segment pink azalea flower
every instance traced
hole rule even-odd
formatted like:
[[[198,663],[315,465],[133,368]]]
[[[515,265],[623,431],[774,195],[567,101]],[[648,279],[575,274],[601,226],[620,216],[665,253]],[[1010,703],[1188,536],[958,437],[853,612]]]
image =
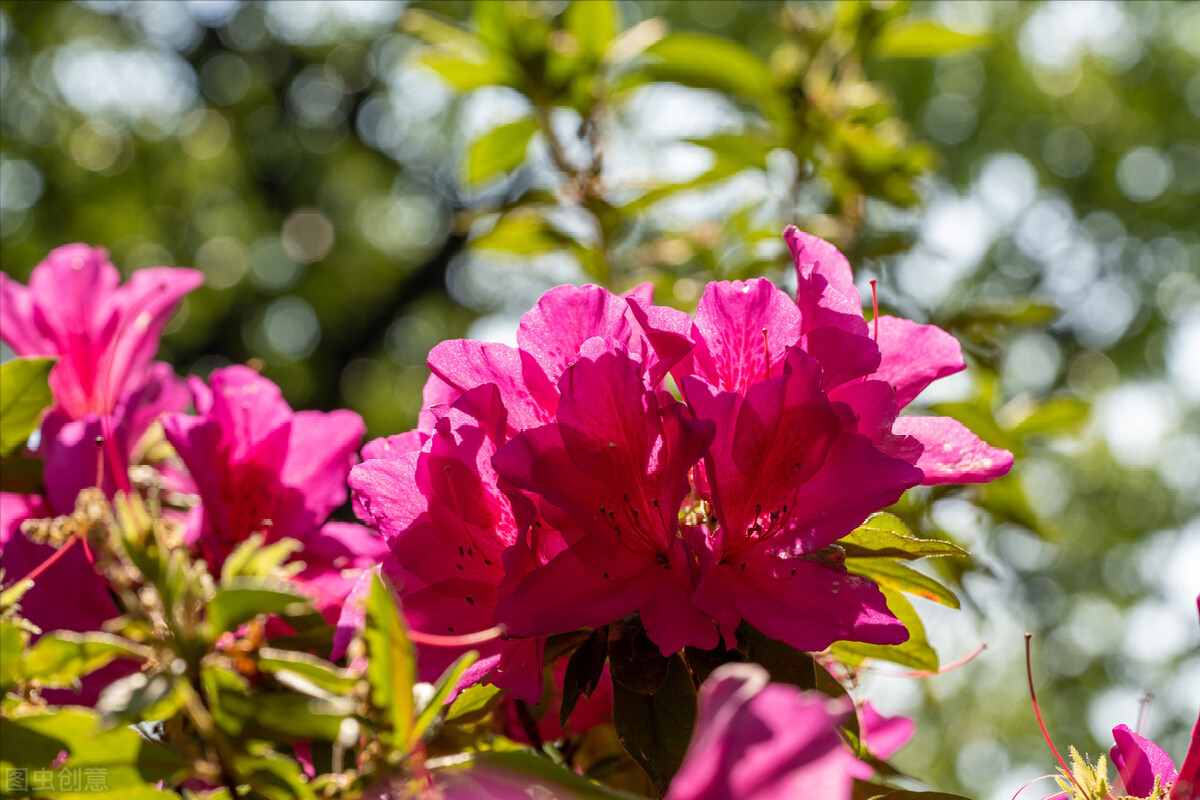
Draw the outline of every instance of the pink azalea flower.
[[[823,381],[832,399],[852,408],[860,431],[889,452],[910,461],[923,472],[923,484],[986,482],[1006,474],[1012,465],[1012,454],[986,444],[957,421],[947,417],[896,416],[932,382],[965,369],[960,347],[953,337],[937,327],[881,315],[870,327],[863,318],[862,306],[847,259],[832,245],[791,225],[783,233],[794,259],[798,285],[797,296],[806,351],[817,358],[825,371]],[[874,349],[867,345],[871,337],[877,338]]]
[[[826,394],[830,372],[801,345],[803,314],[787,295],[765,280],[710,283],[697,308],[692,334],[697,346],[689,361],[679,363],[674,373],[696,418],[711,422],[717,432],[698,482],[698,495],[712,507],[708,523],[689,532],[698,551],[703,575],[696,592],[696,604],[718,621],[728,646],[735,645],[737,626],[743,618],[768,635],[805,650],[820,650],[839,638],[893,645],[907,639],[907,631],[891,614],[876,584],[849,574],[825,548],[860,524],[869,514],[895,502],[905,490],[919,483],[923,474],[904,459],[886,454],[848,420],[849,412]],[[878,362],[871,339],[837,333],[837,363],[862,375]],[[822,352],[833,361],[832,346]]]
[[[911,718],[900,716],[887,717],[880,714],[868,700],[859,709],[859,718],[861,739],[868,752],[877,759],[886,761],[907,744],[915,732],[915,724]]]
[[[465,392],[480,385],[495,384],[508,414],[508,426],[515,432],[552,422],[558,402],[557,384],[564,370],[577,359],[582,345],[594,336],[615,342],[639,359],[652,385],[657,385],[670,367],[692,347],[686,338],[687,315],[672,309],[652,305],[648,284],[622,297],[597,286],[564,286],[548,290],[533,308],[522,317],[517,334],[518,348],[469,340],[447,340],[432,348],[427,359],[431,374],[425,388],[420,430],[428,434],[434,419],[430,409],[450,404]]]
[[[76,244],[56,248],[33,271],[28,287],[0,274],[0,337],[18,356],[53,356],[59,359],[49,378],[55,402],[43,420],[38,449],[43,461],[46,498],[0,494],[0,565],[9,581],[18,579],[45,562],[54,553],[49,547],[32,543],[18,532],[24,519],[71,513],[79,490],[96,484],[102,473],[101,487],[110,494],[123,479],[129,456],[144,432],[162,412],[186,406],[186,393],[167,364],[153,362],[161,331],[183,296],[201,283],[201,274],[193,270],[164,268],[137,270],[125,285],[103,250]],[[23,614],[44,629],[94,630],[118,611],[81,548],[73,548],[46,570],[22,599]],[[100,687],[119,674],[124,665],[113,665],[85,681],[83,693],[70,693],[70,702],[92,703]],[[104,465],[99,467],[97,437],[106,437]]]
[[[293,412],[274,384],[246,367],[236,366],[214,371],[207,386],[194,378],[191,385],[197,415],[171,414],[163,418],[164,432],[190,473],[202,502],[188,521],[186,542],[207,561],[210,571],[217,572],[232,549],[254,533],[262,533],[268,542],[290,537],[301,542],[304,549],[295,556],[307,566],[295,579],[314,597],[317,607],[333,620],[354,581],[347,573],[375,564],[384,551],[383,542],[370,531],[353,524],[326,522],[330,513],[347,499],[346,477],[353,463],[365,427],[357,414],[343,410],[326,413],[309,411]]]
[[[646,388],[643,363],[613,341],[594,338],[585,343],[577,360],[563,371],[558,382],[559,399],[552,423],[519,433],[498,451],[493,461],[499,477],[524,494],[514,496],[524,535],[509,556],[507,586],[499,601],[498,616],[512,634],[543,635],[602,625],[637,611],[651,639],[668,655],[688,644],[706,648],[716,645],[716,633],[710,621],[692,605],[693,562],[678,532],[678,509],[688,489],[688,473],[711,439],[711,428],[695,419],[667,393]]]
[[[1164,787],[1173,785],[1178,775],[1171,757],[1153,742],[1123,724],[1115,727],[1112,732],[1115,744],[1110,750],[1109,756],[1118,774],[1120,782],[1126,793],[1141,798],[1148,797],[1154,792],[1156,780]]]
[[[860,775],[863,765],[855,758],[840,736],[838,725],[844,714],[835,708],[828,697],[783,684],[770,684],[765,670],[753,664],[731,664],[718,668],[701,687],[696,727],[683,764],[667,791],[666,800],[788,800],[804,796],[829,800],[850,800],[854,778]]]
[[[407,620],[416,632],[452,637],[482,631],[495,626],[498,594],[504,575],[504,553],[519,535],[511,504],[499,486],[491,458],[507,438],[507,414],[495,385],[483,385],[463,393],[447,408],[439,405],[432,432],[426,436],[405,436],[373,441],[363,449],[364,461],[350,472],[354,506],[360,518],[380,531],[389,546],[381,567],[396,588]],[[533,703],[541,696],[543,638],[493,640],[473,646],[481,655],[462,685],[486,679]],[[469,646],[455,647],[426,646],[419,649],[419,668],[422,680],[432,681]],[[361,609],[354,607],[345,611],[339,626],[338,651],[361,624]]]

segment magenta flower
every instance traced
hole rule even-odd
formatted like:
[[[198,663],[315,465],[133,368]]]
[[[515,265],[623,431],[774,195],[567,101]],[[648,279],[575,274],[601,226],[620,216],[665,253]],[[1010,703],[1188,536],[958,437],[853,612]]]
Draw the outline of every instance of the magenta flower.
[[[886,761],[907,744],[915,732],[915,724],[911,718],[900,716],[887,717],[880,714],[868,700],[859,707],[860,732],[863,745],[871,755],[878,759]]]
[[[1171,757],[1153,742],[1123,724],[1115,727],[1112,732],[1115,744],[1110,750],[1109,755],[1126,793],[1139,798],[1149,797],[1155,790],[1156,780],[1163,788],[1173,785],[1178,775]]]
[[[216,572],[233,549],[253,533],[263,534],[267,542],[289,537],[300,541],[304,548],[296,557],[307,565],[295,579],[313,596],[319,609],[334,620],[353,582],[353,571],[376,563],[385,550],[382,541],[370,531],[353,524],[325,522],[330,513],[347,499],[346,480],[364,430],[362,420],[351,411],[293,412],[274,384],[246,367],[236,366],[214,371],[207,386],[196,378],[190,383],[198,416],[171,413],[162,420],[166,435],[190,473],[201,502],[189,520],[185,535],[187,543],[207,561],[210,570]]]
[[[770,684],[766,671],[754,664],[731,664],[718,668],[701,687],[696,727],[683,764],[667,791],[666,800],[788,800],[805,796],[825,800],[850,800],[854,778],[862,775],[862,766],[842,740],[838,727],[846,711],[838,711],[828,697],[783,684]]]
[[[491,457],[507,439],[507,414],[495,385],[483,385],[461,394],[449,408],[439,406],[431,434],[424,436],[405,436],[373,441],[363,449],[364,461],[351,471],[350,481],[356,513],[385,537],[389,548],[381,567],[396,588],[408,623],[418,632],[451,637],[487,630],[495,625],[499,589],[504,578],[504,554],[519,535],[510,502],[500,488]],[[493,640],[473,646],[481,655],[463,685],[484,679],[513,691],[516,695],[535,703],[542,691],[542,638]],[[435,680],[456,657],[469,648],[426,646],[418,649],[421,680]],[[339,624],[339,645],[361,625],[361,610],[350,607]]]
[[[558,402],[557,384],[564,370],[577,359],[582,345],[594,336],[615,342],[639,360],[652,385],[657,385],[670,367],[692,347],[686,337],[687,315],[673,309],[652,305],[649,286],[640,287],[623,297],[597,286],[564,286],[548,290],[533,308],[522,317],[517,334],[518,347],[460,339],[441,342],[430,351],[427,362],[432,373],[425,387],[420,429],[427,434],[434,420],[429,409],[452,404],[461,394],[480,385],[495,384],[507,413],[509,428],[516,432],[552,422]]]
[[[167,364],[153,362],[161,331],[183,296],[201,283],[201,273],[184,269],[158,268],[139,270],[124,284],[103,250],[77,244],[56,248],[34,269],[27,287],[0,273],[0,338],[20,356],[53,356],[59,359],[49,378],[55,402],[43,420],[38,450],[42,458],[46,498],[0,493],[0,565],[9,581],[17,580],[43,564],[54,552],[47,546],[34,544],[18,532],[24,519],[71,513],[79,490],[99,483],[108,494],[123,480],[130,454],[147,428],[162,412],[182,408],[187,402],[186,392]],[[43,572],[22,599],[23,614],[44,630],[94,630],[118,612],[101,578],[96,575],[82,549],[72,548]],[[92,703],[101,687],[129,666],[116,663],[85,680],[82,693],[58,693],[72,702]],[[99,467],[97,437],[105,436],[104,465]]]
[[[798,285],[797,296],[805,349],[823,365],[823,384],[833,399],[852,409],[859,431],[889,453],[908,460],[923,472],[922,484],[986,482],[1006,474],[1012,465],[1012,454],[986,444],[957,421],[947,417],[914,417],[897,415],[932,382],[965,369],[959,345],[953,337],[937,327],[881,315],[870,327],[863,318],[862,306],[847,260],[834,246],[791,225],[783,233],[794,259]]]
[[[888,610],[881,592],[873,582],[849,574],[825,548],[922,480],[922,473],[906,460],[884,453],[848,419],[849,413],[825,393],[832,373],[800,345],[803,317],[795,303],[766,280],[710,283],[698,306],[692,333],[697,346],[689,361],[680,362],[674,373],[696,417],[712,423],[717,434],[705,458],[697,495],[712,508],[706,522],[689,532],[704,574],[696,591],[696,604],[718,621],[728,646],[735,646],[737,626],[743,618],[766,634],[803,650],[819,650],[840,639],[892,644],[906,640],[907,632]],[[873,369],[878,357],[871,340],[828,329],[837,335],[819,348],[826,359],[851,375]]]
[[[644,363],[614,342],[596,337],[586,342],[578,359],[563,371],[558,383],[559,399],[553,422],[515,435],[493,458],[498,476],[524,494],[513,496],[523,535],[508,560],[507,588],[498,602],[498,618],[517,636],[543,635],[602,625],[638,610],[650,638],[668,655],[687,645],[713,647],[717,636],[711,622],[692,605],[693,562],[679,534],[678,509],[688,490],[688,472],[711,440],[711,427],[695,419],[669,394],[646,387]]]

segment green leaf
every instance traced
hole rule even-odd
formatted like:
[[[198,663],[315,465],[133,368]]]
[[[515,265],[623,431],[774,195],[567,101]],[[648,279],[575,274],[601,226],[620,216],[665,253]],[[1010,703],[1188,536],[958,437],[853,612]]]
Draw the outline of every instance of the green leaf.
[[[371,689],[371,703],[382,713],[387,729],[384,737],[397,746],[401,746],[409,740],[414,721],[413,690],[415,679],[415,656],[402,615],[394,599],[393,591],[382,576],[377,573],[373,576],[366,605],[366,620],[364,637],[368,653],[368,678]]]
[[[899,518],[884,511],[873,515],[864,523],[837,543],[845,552],[847,558],[878,558],[882,557],[908,559],[943,556],[968,557],[967,551],[950,541],[939,539],[924,539],[913,536],[907,525]]]
[[[680,656],[676,654],[669,659],[665,680],[653,694],[647,694],[631,690],[614,681],[614,723],[621,745],[646,772],[660,792],[664,793],[683,761],[695,722],[696,712],[696,690],[689,673]]]
[[[531,209],[517,209],[502,216],[490,230],[471,241],[471,246],[476,249],[498,251],[524,256],[533,256],[562,250],[575,244],[574,240],[564,235],[551,226],[541,215]]]
[[[95,709],[102,714],[105,726],[110,728],[119,724],[146,721],[167,720],[180,710],[187,698],[186,689],[179,680],[161,673],[148,676],[142,673],[134,673],[111,683],[102,692]]]
[[[770,638],[747,624],[743,624],[738,631],[739,649],[745,653],[747,661],[759,664],[769,673],[772,682],[790,684],[806,690],[816,689],[816,665],[814,659],[807,653],[797,650],[786,644]]]
[[[24,678],[24,663],[22,658],[30,635],[18,623],[8,620],[0,620],[0,693],[20,683]]]
[[[469,791],[478,791],[478,785],[470,780],[472,772],[477,771],[486,776],[501,773],[516,777],[521,783],[521,790],[531,797],[551,797],[565,800],[634,800],[634,796],[613,790],[559,766],[550,760],[527,749],[479,752],[462,759],[456,759],[450,768],[438,770],[443,780],[452,787],[456,784],[456,776],[460,774],[467,779],[461,787]]]
[[[769,67],[753,53],[741,45],[727,38],[703,33],[679,32],[668,35],[645,50],[647,60],[640,70],[643,78],[649,81],[674,82],[693,87],[718,90],[757,106],[769,117],[786,116],[786,107],[774,88]]]
[[[76,686],[82,677],[105,666],[117,658],[147,659],[153,654],[146,648],[111,634],[98,632],[78,633],[67,631],[57,631],[41,637],[24,658],[24,670],[28,679],[48,688],[66,688]]]
[[[493,58],[476,59],[443,49],[431,49],[420,52],[415,62],[433,71],[454,90],[464,93],[487,86],[498,85],[514,86],[516,82],[514,75],[508,66],[501,60]]]
[[[886,26],[874,44],[874,53],[881,58],[934,58],[966,52],[987,45],[990,37],[983,34],[969,34],[953,30],[931,20],[898,20]]]
[[[278,676],[295,675],[328,693],[335,695],[348,695],[359,681],[356,675],[314,655],[308,653],[271,647],[263,647],[258,652],[257,664],[260,671]]]
[[[249,682],[231,670],[214,664],[205,664],[202,671],[202,679],[206,700],[216,722],[229,736],[264,739],[288,743],[310,739],[333,741],[337,739],[343,720],[353,712],[353,704],[347,699],[324,700],[291,692],[253,690]]]
[[[12,585],[0,592],[0,611],[3,611],[18,604],[21,599],[35,584],[32,580],[26,578],[17,581]]]
[[[1014,435],[1022,438],[1043,435],[1063,435],[1077,432],[1089,418],[1090,404],[1076,397],[1060,396],[1045,400],[1008,429]]]
[[[855,779],[852,796],[852,800],[967,800],[969,799],[958,795],[939,792],[928,792],[898,789],[882,784]]]
[[[837,659],[851,666],[857,666],[867,659],[885,660],[920,670],[934,672],[939,666],[938,656],[929,643],[924,626],[912,605],[902,594],[886,587],[881,587],[889,609],[907,628],[910,637],[904,643],[896,645],[879,645],[844,641],[833,644],[829,650]]]
[[[852,573],[868,577],[883,587],[919,596],[937,603],[956,609],[960,607],[960,602],[954,592],[935,579],[894,560],[883,558],[855,558],[846,560],[846,569]]]
[[[299,563],[292,564],[288,570],[284,570],[283,565],[291,555],[303,549],[302,543],[295,539],[285,538],[264,547],[264,536],[256,532],[242,542],[225,560],[221,573],[221,584],[227,584],[239,577],[266,578],[274,576],[281,577],[290,576],[304,567]]]
[[[468,651],[462,655],[443,672],[435,686],[435,693],[416,718],[409,739],[409,747],[414,746],[434,722],[444,706],[446,700],[457,686],[463,674],[478,658],[477,651]]]
[[[565,18],[567,31],[573,35],[582,56],[594,64],[603,61],[609,46],[619,33],[619,11],[616,3],[611,0],[573,0],[566,12]]]
[[[457,696],[447,711],[445,719],[447,723],[471,723],[488,714],[501,698],[502,690],[491,684],[477,684],[466,689]]]
[[[130,726],[106,730],[98,714],[89,709],[71,707],[50,712],[14,717],[0,717],[0,739],[4,744],[3,761],[15,769],[44,770],[65,750],[69,756],[59,772],[63,773],[62,783],[56,778],[55,785],[64,785],[67,777],[88,770],[103,770],[106,791],[76,795],[56,793],[55,797],[145,797],[160,779],[173,784],[185,775],[185,762],[183,756],[160,744],[145,739]]]
[[[0,455],[10,455],[22,447],[39,424],[42,413],[54,401],[48,382],[49,374],[57,359],[37,357],[33,358],[14,358],[0,365]]]
[[[301,614],[311,608],[311,600],[281,582],[247,578],[238,578],[220,586],[206,607],[206,624],[209,637],[214,640],[222,633],[233,630],[260,615],[273,614]]]
[[[641,694],[650,695],[658,691],[667,680],[673,659],[663,656],[658,646],[650,639],[638,617],[616,623],[613,628],[608,645],[611,676],[614,682],[629,691]]]
[[[295,759],[267,751],[260,755],[238,755],[232,763],[239,779],[251,788],[251,796],[268,800],[312,800],[316,797],[298,763]]]
[[[525,116],[514,121],[499,125],[475,139],[468,148],[464,165],[464,178],[469,186],[475,187],[518,167],[525,161],[526,153],[530,141],[539,128],[535,117]]]
[[[593,631],[586,641],[571,654],[566,667],[563,683],[562,698],[560,705],[560,723],[564,729],[581,693],[590,697],[599,685],[608,655],[609,626],[604,626]]]

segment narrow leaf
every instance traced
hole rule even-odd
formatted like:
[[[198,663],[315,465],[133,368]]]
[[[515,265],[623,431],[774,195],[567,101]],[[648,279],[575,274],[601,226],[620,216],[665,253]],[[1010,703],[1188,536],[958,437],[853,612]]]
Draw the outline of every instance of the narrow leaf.
[[[666,678],[654,693],[646,694],[628,689],[614,682],[614,722],[621,745],[646,772],[660,792],[664,793],[683,761],[695,722],[696,712],[696,689],[681,657],[677,654],[669,659]]]
[[[398,746],[409,741],[414,722],[413,689],[415,678],[415,656],[402,615],[394,599],[394,593],[381,575],[374,574],[366,605],[366,621],[364,636],[368,652],[368,678],[371,688],[371,702],[382,714],[389,729],[387,737]]]
[[[884,58],[933,58],[966,52],[986,45],[990,41],[987,35],[965,33],[951,29],[931,20],[900,20],[887,25],[875,43],[875,54]]]
[[[527,146],[539,127],[533,116],[526,116],[511,122],[499,125],[475,139],[468,148],[464,165],[464,177],[469,186],[478,186],[519,166],[525,161]]]
[[[457,687],[462,676],[478,658],[477,651],[468,651],[462,655],[445,670],[436,683],[434,694],[418,715],[409,738],[410,747],[414,746],[433,723],[445,705],[446,700]]]

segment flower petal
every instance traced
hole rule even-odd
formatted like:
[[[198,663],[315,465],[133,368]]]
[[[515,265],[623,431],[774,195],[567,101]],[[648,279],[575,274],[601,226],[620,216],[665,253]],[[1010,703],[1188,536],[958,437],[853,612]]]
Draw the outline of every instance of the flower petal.
[[[1174,783],[1177,775],[1174,764],[1170,756],[1153,742],[1141,736],[1125,725],[1119,725],[1112,730],[1115,743],[1109,754],[1126,792],[1137,797],[1149,797],[1154,791],[1157,778],[1164,787]]]
[[[924,474],[921,484],[932,485],[950,483],[979,483],[989,481],[1008,473],[1014,459],[1010,452],[989,445],[956,420],[948,417],[901,416],[894,422],[893,431],[896,435],[913,437],[924,447],[915,465]]]
[[[881,363],[872,377],[889,383],[895,388],[897,402],[900,407],[908,406],[931,382],[966,369],[960,345],[954,337],[936,326],[917,323],[897,317],[881,316],[879,320],[878,346],[881,354]]]
[[[803,318],[803,329],[805,333],[824,327],[832,327],[844,330],[855,335],[866,336],[867,326],[863,318],[861,297],[854,283],[851,267],[843,254],[832,244],[815,236],[801,231],[794,226],[788,226],[784,232],[784,238],[792,254],[797,280],[796,301]]]

